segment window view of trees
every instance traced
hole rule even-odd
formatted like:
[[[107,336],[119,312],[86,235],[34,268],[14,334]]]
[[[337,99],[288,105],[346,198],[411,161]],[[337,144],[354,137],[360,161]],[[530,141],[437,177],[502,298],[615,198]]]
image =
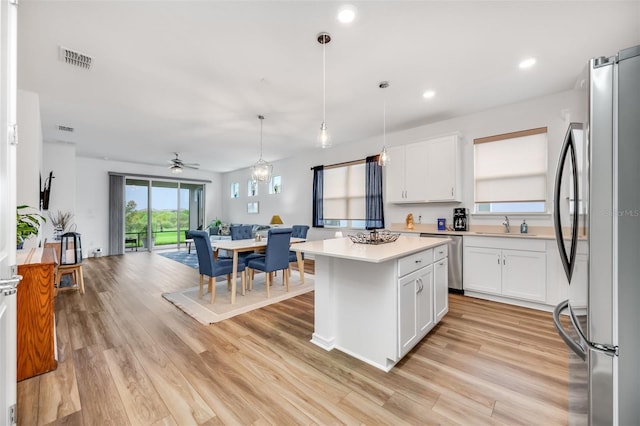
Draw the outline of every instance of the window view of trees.
[[[126,183],[125,198],[125,248],[151,247],[156,246],[175,245],[179,242],[184,242],[186,238],[185,231],[196,228],[202,225],[202,201],[203,185],[172,182],[162,182],[154,181],[151,186],[147,180],[128,179]],[[151,189],[152,209],[148,208],[150,188]],[[148,227],[150,221],[151,225],[150,231]],[[150,242],[151,246],[147,247]]]

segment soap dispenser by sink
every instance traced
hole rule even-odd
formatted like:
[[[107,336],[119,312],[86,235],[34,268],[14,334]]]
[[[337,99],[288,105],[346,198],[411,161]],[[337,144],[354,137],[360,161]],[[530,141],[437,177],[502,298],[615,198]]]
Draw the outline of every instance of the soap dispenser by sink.
[[[523,222],[520,227],[520,232],[521,234],[525,234],[528,233],[528,225],[527,225],[525,220],[523,220]]]

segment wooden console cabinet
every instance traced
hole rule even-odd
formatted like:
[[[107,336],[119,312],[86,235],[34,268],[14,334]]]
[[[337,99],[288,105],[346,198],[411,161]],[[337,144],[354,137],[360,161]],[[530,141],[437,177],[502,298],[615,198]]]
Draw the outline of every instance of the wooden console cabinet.
[[[56,369],[57,365],[55,350],[54,293],[55,250],[50,248],[34,248],[17,253],[18,273],[24,277],[18,286],[17,297],[17,381],[23,380]]]

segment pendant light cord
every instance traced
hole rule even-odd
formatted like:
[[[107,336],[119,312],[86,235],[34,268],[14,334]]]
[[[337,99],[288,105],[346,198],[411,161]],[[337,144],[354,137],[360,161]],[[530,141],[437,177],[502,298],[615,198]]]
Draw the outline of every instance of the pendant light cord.
[[[326,43],[323,43],[323,123],[326,123]]]
[[[260,120],[261,130],[260,135],[261,133],[260,142],[260,156],[259,160],[262,160],[263,150],[263,124],[264,116],[260,115],[258,117]]]

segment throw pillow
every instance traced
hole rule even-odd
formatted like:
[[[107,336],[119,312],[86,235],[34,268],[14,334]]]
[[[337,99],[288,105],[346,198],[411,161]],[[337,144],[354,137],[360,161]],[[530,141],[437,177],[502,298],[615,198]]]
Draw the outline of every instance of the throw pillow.
[[[228,236],[230,235],[230,225],[228,224],[221,224],[220,227],[219,231],[219,235]]]

